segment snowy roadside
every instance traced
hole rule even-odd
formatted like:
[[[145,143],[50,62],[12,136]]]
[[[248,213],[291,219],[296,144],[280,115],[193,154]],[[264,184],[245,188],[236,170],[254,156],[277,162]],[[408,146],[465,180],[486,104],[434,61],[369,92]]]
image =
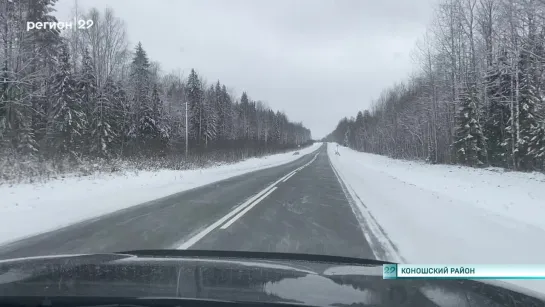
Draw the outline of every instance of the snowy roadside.
[[[339,146],[340,156],[334,154],[336,145],[329,143],[328,152],[332,164],[344,182],[361,199],[360,208],[373,217],[384,231],[373,234],[377,236],[387,236],[397,250],[390,249],[391,254],[398,256],[393,261],[401,259],[409,263],[468,264],[542,264],[545,253],[545,246],[539,244],[545,236],[545,175],[470,168],[444,165],[428,165],[422,163],[396,160],[381,156],[358,152]],[[507,281],[545,294],[545,281],[513,281]]]
[[[290,152],[257,158],[252,158],[233,164],[227,164],[208,168],[176,171],[172,170],[142,171],[135,174],[100,174],[93,177],[75,177],[54,180],[40,184],[22,184],[0,186],[0,244],[43,232],[63,227],[77,222],[95,217],[176,193],[257,170],[281,165],[295,160],[318,149],[321,143],[316,143],[299,151],[301,155],[294,155]]]

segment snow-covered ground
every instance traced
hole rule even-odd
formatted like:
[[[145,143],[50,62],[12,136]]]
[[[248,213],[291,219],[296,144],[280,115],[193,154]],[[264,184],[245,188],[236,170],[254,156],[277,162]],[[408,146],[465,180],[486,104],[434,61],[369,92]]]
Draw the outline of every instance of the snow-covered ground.
[[[295,155],[291,152],[258,158],[252,158],[236,163],[201,169],[177,171],[172,170],[146,171],[135,173],[106,175],[101,174],[90,177],[76,177],[54,180],[41,184],[0,185],[0,243],[4,243],[31,235],[60,228],[80,221],[95,217],[176,193],[257,170],[281,165],[295,160],[318,149],[321,143],[317,143],[300,151],[300,155]]]
[[[329,143],[328,152],[332,164],[354,198],[370,224],[377,236],[382,236],[383,242],[391,241],[397,250],[390,246],[391,260],[409,263],[434,264],[544,264],[545,257],[545,175],[514,172],[504,172],[494,169],[477,169],[465,167],[444,165],[430,165],[418,162],[396,160],[381,156],[358,152],[339,146],[340,157],[334,153],[336,144]],[[530,289],[545,293],[545,281],[507,281]]]

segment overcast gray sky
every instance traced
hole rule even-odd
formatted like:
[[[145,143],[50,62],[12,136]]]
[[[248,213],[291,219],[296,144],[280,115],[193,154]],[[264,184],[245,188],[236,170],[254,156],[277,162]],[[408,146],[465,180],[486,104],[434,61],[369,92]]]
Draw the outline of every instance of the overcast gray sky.
[[[164,72],[179,69],[185,71],[194,68],[211,83],[218,79],[239,94],[246,90],[252,99],[266,101],[272,109],[285,111],[291,120],[300,121],[313,132],[313,138],[320,138],[331,132],[342,117],[351,116],[368,107],[372,99],[377,98],[381,91],[396,82],[404,80],[414,68],[410,55],[416,43],[424,34],[426,27],[431,21],[435,0],[189,0],[78,0],[81,8],[113,8],[117,16],[125,20],[131,45],[141,41],[151,60],[160,62]],[[59,0],[56,6],[58,21],[68,21],[75,0]]]

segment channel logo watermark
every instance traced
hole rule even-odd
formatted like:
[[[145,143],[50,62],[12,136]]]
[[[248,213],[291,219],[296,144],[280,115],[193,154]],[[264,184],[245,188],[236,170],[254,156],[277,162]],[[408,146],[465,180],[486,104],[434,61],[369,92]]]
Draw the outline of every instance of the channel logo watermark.
[[[81,30],[85,30],[91,28],[94,24],[93,20],[79,20],[73,19],[75,20],[65,22],[61,21],[55,22],[36,22],[28,21],[26,25],[26,31],[37,30],[74,30],[72,29]]]

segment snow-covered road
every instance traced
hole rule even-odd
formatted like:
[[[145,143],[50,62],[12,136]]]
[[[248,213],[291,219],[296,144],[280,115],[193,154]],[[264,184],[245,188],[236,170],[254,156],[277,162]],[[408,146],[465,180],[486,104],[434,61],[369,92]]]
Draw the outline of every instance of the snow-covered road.
[[[41,184],[0,185],[0,243],[4,243],[47,231],[56,229],[82,221],[190,189],[247,173],[288,163],[297,160],[303,155],[313,152],[319,148],[322,143],[316,143],[311,146],[300,150],[300,155],[295,155],[291,152],[256,158],[248,159],[237,163],[221,165],[202,169],[178,171],[173,170],[143,171],[137,173],[111,174],[102,174],[86,177],[76,177],[54,180]]]
[[[358,152],[339,146],[340,156],[335,154],[335,144],[329,144],[328,153],[332,164],[344,182],[361,201],[356,200],[371,226],[376,236],[383,236],[384,247],[390,250],[390,260],[425,264],[440,263],[465,264],[543,264],[545,257],[545,245],[541,244],[545,236],[545,175],[470,168],[444,165],[428,165],[423,163],[395,160],[381,156]],[[545,281],[508,281],[535,290],[545,293]]]

